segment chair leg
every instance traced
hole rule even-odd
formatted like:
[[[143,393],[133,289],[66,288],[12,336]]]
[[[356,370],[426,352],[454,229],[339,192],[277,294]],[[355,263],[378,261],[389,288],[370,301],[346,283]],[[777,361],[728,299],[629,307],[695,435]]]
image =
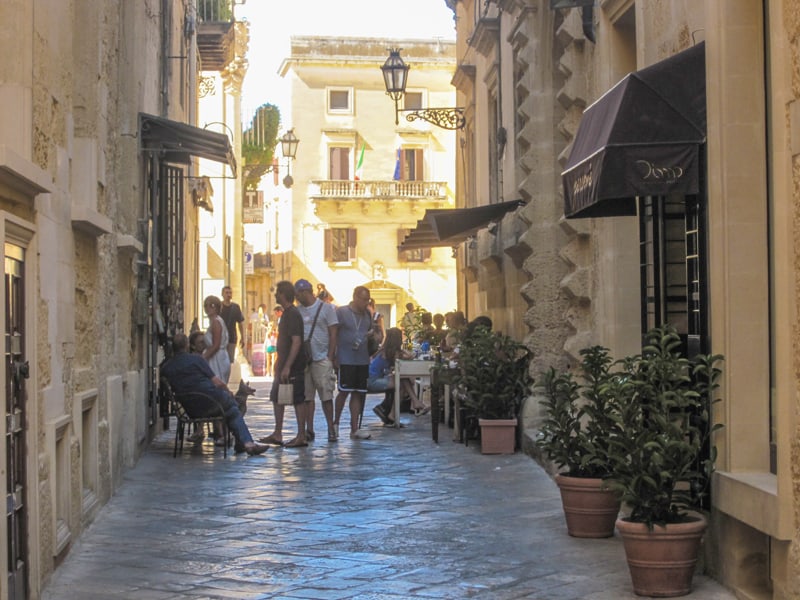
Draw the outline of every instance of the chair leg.
[[[178,418],[176,421],[175,438],[173,454],[173,459],[177,456],[180,433],[182,428],[182,424]]]

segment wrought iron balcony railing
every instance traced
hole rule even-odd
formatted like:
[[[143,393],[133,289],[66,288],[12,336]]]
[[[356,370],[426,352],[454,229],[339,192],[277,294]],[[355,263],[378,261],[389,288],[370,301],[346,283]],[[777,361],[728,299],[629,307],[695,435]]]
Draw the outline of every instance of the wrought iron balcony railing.
[[[330,180],[312,180],[309,195],[313,200],[345,200],[349,199],[360,200],[370,199],[383,200],[427,200],[444,201],[447,196],[447,182],[419,181],[400,181],[392,180],[370,181]]]
[[[205,71],[223,71],[234,58],[234,46],[235,30],[233,26],[234,17],[232,0],[199,0],[197,10],[197,45],[201,63],[201,69]]]

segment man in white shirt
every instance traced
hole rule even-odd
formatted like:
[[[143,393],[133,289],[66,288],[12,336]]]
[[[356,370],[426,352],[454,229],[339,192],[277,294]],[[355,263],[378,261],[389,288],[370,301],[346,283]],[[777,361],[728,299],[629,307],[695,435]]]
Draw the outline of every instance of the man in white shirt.
[[[336,350],[338,323],[335,307],[330,303],[322,301],[315,296],[311,283],[303,278],[295,282],[295,293],[298,303],[297,308],[303,318],[304,328],[304,342],[309,339],[311,344],[304,344],[306,348],[310,346],[311,356],[305,371],[305,393],[307,421],[306,440],[313,441],[315,437],[314,427],[315,395],[319,395],[328,428],[328,442],[336,441],[338,437],[334,424],[333,394],[336,380],[333,362]]]

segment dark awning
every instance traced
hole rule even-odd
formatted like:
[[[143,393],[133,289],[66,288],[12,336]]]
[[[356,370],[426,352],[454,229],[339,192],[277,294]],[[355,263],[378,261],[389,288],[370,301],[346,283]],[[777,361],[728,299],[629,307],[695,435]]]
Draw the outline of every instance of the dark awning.
[[[629,74],[585,110],[562,176],[566,217],[594,217],[632,215],[636,213],[634,197],[647,195],[690,194],[699,192],[699,154],[706,137],[705,43],[700,44],[642,70]]]
[[[139,128],[142,151],[156,151],[164,153],[165,159],[169,161],[187,164],[191,162],[191,157],[203,158],[229,165],[235,177],[236,173],[236,162],[233,150],[227,135],[199,128],[191,125],[144,113],[139,113]]]
[[[509,212],[524,204],[523,200],[516,200],[506,202],[461,209],[428,209],[415,228],[408,234],[400,245],[399,250],[409,250],[421,248],[444,247],[453,247],[458,245],[481,229],[501,219]]]

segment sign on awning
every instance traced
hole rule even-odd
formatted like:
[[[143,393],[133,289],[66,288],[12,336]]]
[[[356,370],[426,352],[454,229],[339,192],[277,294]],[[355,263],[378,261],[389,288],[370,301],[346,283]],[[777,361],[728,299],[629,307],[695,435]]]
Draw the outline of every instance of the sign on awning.
[[[636,215],[635,196],[699,193],[700,153],[706,138],[705,43],[700,44],[642,70],[629,74],[585,110],[562,176],[565,217],[570,218]]]

